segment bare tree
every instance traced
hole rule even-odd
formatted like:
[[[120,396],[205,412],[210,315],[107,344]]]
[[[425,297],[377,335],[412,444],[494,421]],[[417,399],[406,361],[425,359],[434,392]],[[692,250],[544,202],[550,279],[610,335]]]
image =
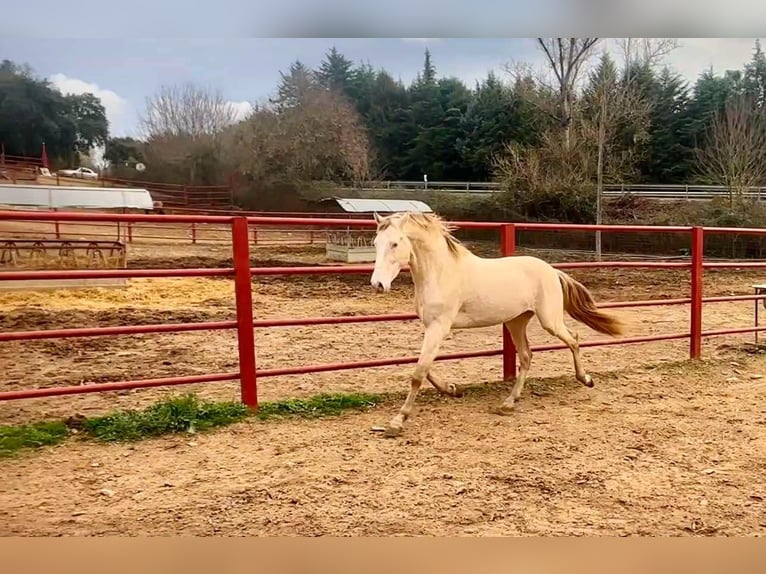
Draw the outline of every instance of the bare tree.
[[[583,67],[592,55],[600,38],[537,38],[538,45],[542,50],[555,79],[555,85],[558,96],[558,119],[564,136],[565,148],[571,148],[571,128],[573,117],[573,108],[576,97],[577,84]]]
[[[663,58],[669,54],[679,46],[677,38],[619,38],[617,43],[622,53],[623,61],[625,67],[627,80],[631,81],[631,68],[634,64],[654,68],[659,65]]]
[[[651,104],[647,94],[643,93],[636,81],[628,75],[630,66],[626,63],[624,79],[620,82],[617,69],[605,51],[598,70],[591,74],[589,89],[584,98],[586,110],[582,120],[586,138],[596,144],[596,224],[602,224],[602,205],[604,178],[606,172],[617,178],[623,178],[634,169],[636,161],[634,150],[639,143],[647,138],[650,120]],[[628,130],[632,135],[632,142],[626,147],[624,142],[619,137],[621,130]],[[601,233],[596,231],[596,258],[601,259]]]
[[[220,92],[200,87],[191,83],[181,85],[163,86],[151,97],[146,99],[146,109],[140,118],[140,126],[147,139],[159,137],[181,137],[193,139],[216,136],[237,120],[237,110],[230,102],[226,101]]]
[[[222,180],[225,174],[224,157],[221,147],[221,135],[238,120],[239,112],[235,106],[226,100],[220,92],[188,83],[179,85],[163,86],[152,96],[146,99],[146,109],[139,119],[140,128],[147,143],[145,153],[153,175],[166,179],[176,180],[181,177],[191,183],[216,183]]]
[[[241,171],[255,180],[279,179],[294,182],[307,181],[349,179],[358,182],[368,178],[370,166],[370,143],[358,113],[350,103],[338,93],[316,87],[306,90],[293,106],[279,110],[266,107],[258,108],[251,117],[235,130],[236,134],[231,143],[233,156]]]
[[[725,109],[714,118],[709,129],[705,145],[702,149],[697,149],[697,168],[701,174],[712,183],[725,186],[729,189],[730,205],[734,207],[734,199],[749,187],[766,184],[766,110],[757,107],[752,99],[745,95],[738,95],[731,98],[726,104]]]

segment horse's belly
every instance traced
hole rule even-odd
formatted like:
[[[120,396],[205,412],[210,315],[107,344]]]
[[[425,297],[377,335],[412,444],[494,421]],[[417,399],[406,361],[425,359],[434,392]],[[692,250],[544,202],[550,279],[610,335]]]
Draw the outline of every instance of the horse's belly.
[[[486,302],[478,301],[471,301],[467,302],[462,306],[453,323],[453,328],[458,329],[486,327],[506,322],[527,311],[533,308],[530,303],[521,300],[513,302],[507,300],[490,305]]]

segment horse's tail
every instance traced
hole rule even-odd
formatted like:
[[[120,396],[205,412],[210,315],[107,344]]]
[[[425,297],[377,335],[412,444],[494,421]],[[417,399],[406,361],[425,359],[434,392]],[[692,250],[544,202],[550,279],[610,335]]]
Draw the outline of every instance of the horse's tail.
[[[558,272],[564,298],[564,309],[574,319],[599,332],[613,336],[621,335],[623,331],[623,323],[616,317],[601,311],[597,308],[594,298],[585,286],[567,274],[559,270]]]

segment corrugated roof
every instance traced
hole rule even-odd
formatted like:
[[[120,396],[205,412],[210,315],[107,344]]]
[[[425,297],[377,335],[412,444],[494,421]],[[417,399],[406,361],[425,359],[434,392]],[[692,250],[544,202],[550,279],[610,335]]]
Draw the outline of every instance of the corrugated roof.
[[[421,212],[432,212],[432,209],[424,202],[417,200],[387,199],[336,198],[338,197],[324,199],[321,201],[336,201],[341,208],[347,212],[362,213],[370,213],[374,212],[383,213],[388,213],[408,211]]]
[[[138,188],[92,187],[24,185],[13,185],[0,185],[0,205],[13,206],[31,206],[49,208],[120,208],[153,209],[153,199],[146,189]]]

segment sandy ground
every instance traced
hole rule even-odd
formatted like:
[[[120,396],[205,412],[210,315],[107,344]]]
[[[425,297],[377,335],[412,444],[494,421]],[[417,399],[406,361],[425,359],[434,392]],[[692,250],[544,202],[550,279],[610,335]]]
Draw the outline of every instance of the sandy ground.
[[[766,358],[726,352],[720,362],[699,366],[641,367],[600,377],[595,389],[587,389],[567,379],[533,379],[514,416],[501,418],[488,412],[508,391],[500,385],[453,400],[425,393],[405,437],[391,441],[369,431],[371,426],[385,421],[395,404],[380,406],[367,413],[322,420],[244,423],[206,435],[172,437],[128,445],[97,446],[74,442],[18,459],[0,461],[0,535],[304,535],[474,535],[669,535],[761,536],[766,530],[765,416],[766,382],[758,376],[766,370]]]
[[[573,381],[570,355],[564,352],[536,353],[530,381],[516,414],[505,419],[487,412],[509,392],[501,383],[456,400],[424,394],[404,438],[391,442],[369,432],[370,426],[385,423],[399,406],[399,399],[368,412],[318,421],[246,423],[208,435],[154,440],[131,446],[72,443],[0,462],[0,535],[217,534],[239,535],[528,534],[761,534],[766,523],[764,457],[765,357],[715,349],[723,343],[739,345],[752,335],[705,341],[704,356],[722,358],[699,367],[672,365],[688,355],[687,341],[583,349],[585,368],[597,374],[595,389],[586,389]],[[237,361],[235,333],[222,332],[20,342],[0,344],[0,389],[5,390],[236,370]],[[220,320],[234,317],[232,282],[228,279],[132,280],[127,289],[0,294],[0,330]],[[417,354],[423,327],[414,322],[272,329],[255,332],[260,368]],[[403,277],[393,293],[383,296],[370,292],[364,276],[263,279],[254,284],[256,318],[411,312],[411,284]],[[0,423],[16,423],[143,406],[167,394],[190,390],[206,398],[236,399],[239,390],[237,382],[0,403]],[[258,383],[261,401],[335,391],[403,392],[407,387],[408,366],[263,379]],[[602,301],[683,297],[689,290],[684,273],[612,270],[574,272]],[[229,257],[226,249],[134,246],[130,255],[134,266],[222,266]],[[685,306],[618,310],[631,335],[684,331],[689,325]],[[502,370],[499,357],[438,364],[435,370],[445,379],[468,385],[498,381]],[[752,325],[752,302],[706,305],[704,329]],[[499,347],[500,328],[456,332],[444,346],[446,352]],[[758,273],[710,273],[704,295],[746,294]],[[322,249],[255,249],[254,265],[321,261]],[[553,341],[534,322],[529,334],[534,345]],[[603,338],[578,324],[581,340]],[[98,494],[104,487],[115,492],[113,498]]]

